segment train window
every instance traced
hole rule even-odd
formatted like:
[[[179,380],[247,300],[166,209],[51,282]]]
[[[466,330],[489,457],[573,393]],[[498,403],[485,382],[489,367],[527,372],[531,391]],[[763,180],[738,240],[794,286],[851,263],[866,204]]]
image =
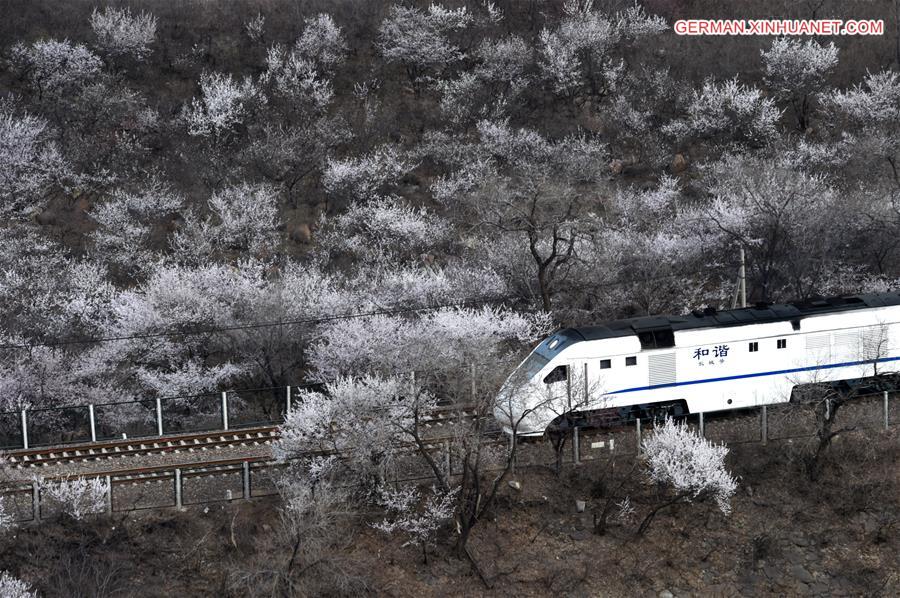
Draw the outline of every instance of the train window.
[[[560,365],[555,368],[544,378],[543,382],[546,384],[551,384],[559,382],[563,382],[567,380],[568,376],[568,370],[566,365]]]
[[[642,349],[667,348],[675,346],[674,334],[671,328],[662,328],[655,330],[646,330],[638,332],[638,338]]]
[[[782,349],[786,348],[786,339],[778,339],[777,342],[777,347],[778,349]]]
[[[749,352],[757,352],[758,350],[758,342],[750,342],[749,345]]]
[[[611,360],[609,359],[603,359],[601,360],[600,361],[600,369],[610,369],[611,367]]]
[[[657,348],[675,347],[674,334],[671,329],[663,329],[661,330],[655,330],[654,335]]]
[[[632,366],[636,365],[637,361],[637,360],[636,356],[630,356],[625,358],[625,365],[628,366]]]

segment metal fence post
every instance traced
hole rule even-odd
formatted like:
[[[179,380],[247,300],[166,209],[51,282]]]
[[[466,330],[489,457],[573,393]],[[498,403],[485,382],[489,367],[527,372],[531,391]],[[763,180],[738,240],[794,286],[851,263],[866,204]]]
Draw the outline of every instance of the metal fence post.
[[[289,384],[286,388],[286,414],[290,416],[291,410],[291,403],[292,395],[291,397],[292,390]]]
[[[705,428],[704,413],[700,411],[699,416],[699,434],[701,437],[705,437]]]
[[[156,408],[157,424],[157,428],[158,436],[163,436],[163,426],[162,409],[161,400],[158,396],[156,399]]]
[[[88,405],[89,411],[90,430],[91,436],[91,441],[96,443],[97,437],[96,433],[95,412],[93,403]]]
[[[23,448],[28,450],[29,446],[28,436],[27,417],[26,410],[22,408],[21,413],[21,424],[23,443]]]
[[[449,480],[452,474],[451,450],[451,446],[450,441],[446,441],[444,446],[445,452],[445,464],[447,480]],[[512,464],[512,472],[515,476],[515,458]]]
[[[175,484],[175,494],[176,508],[181,509],[183,505],[182,504],[182,478],[181,473],[182,473],[180,468],[177,468],[174,470],[175,474],[174,482]]]
[[[641,444],[642,446],[641,433],[641,421],[638,415],[635,420],[636,426],[636,436],[637,454],[639,457],[642,451]]]
[[[250,473],[250,465],[249,461],[243,461],[243,495],[244,499],[251,499]]]
[[[470,363],[471,388],[472,400],[473,404],[477,404],[476,398],[477,394],[476,387],[476,368],[475,363]]]
[[[221,396],[222,426],[225,431],[229,429],[228,402],[227,395],[227,391],[222,391]]]
[[[884,429],[887,430],[889,429],[889,402],[888,391],[884,391],[883,396],[883,417]]]
[[[763,405],[761,409],[761,441],[763,445],[766,445],[768,440],[767,411],[767,406]]]
[[[39,484],[38,480],[33,480],[32,485],[33,516],[34,521],[41,521],[40,495],[40,491]]]
[[[580,445],[579,428],[576,423],[573,429],[573,460],[575,465],[580,465]]]
[[[111,514],[113,511],[113,498],[112,496],[113,488],[110,474],[106,476],[106,481],[108,489],[107,496],[107,513]]]

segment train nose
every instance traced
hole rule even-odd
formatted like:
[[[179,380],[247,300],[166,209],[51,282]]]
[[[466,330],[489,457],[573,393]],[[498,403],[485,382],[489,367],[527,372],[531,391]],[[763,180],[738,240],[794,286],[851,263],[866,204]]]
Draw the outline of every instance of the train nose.
[[[543,434],[545,426],[542,426],[540,412],[529,405],[529,396],[525,389],[519,387],[514,388],[510,385],[505,385],[498,394],[494,408],[494,417],[506,434],[512,434],[514,429],[517,435],[536,435]]]

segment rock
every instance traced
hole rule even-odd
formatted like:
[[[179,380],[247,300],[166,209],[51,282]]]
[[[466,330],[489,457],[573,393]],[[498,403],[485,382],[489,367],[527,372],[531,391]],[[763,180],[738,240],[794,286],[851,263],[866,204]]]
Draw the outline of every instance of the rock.
[[[802,582],[808,584],[814,582],[814,578],[810,572],[806,568],[801,565],[794,565],[790,570],[791,575],[794,579]]]
[[[670,591],[665,589],[658,593],[658,598],[674,598],[674,594]]]
[[[302,223],[300,224],[291,226],[289,235],[292,240],[302,243],[309,243],[311,240],[311,229],[307,223]]]
[[[57,216],[53,211],[49,210],[41,210],[33,213],[33,218],[36,223],[40,225],[50,225],[55,223]]]
[[[522,485],[519,481],[513,480],[509,480],[508,484],[511,488],[517,491],[521,491],[522,487]]]
[[[624,168],[624,162],[619,159],[615,159],[610,162],[609,167],[611,172],[615,175],[621,174]]]
[[[578,530],[570,533],[569,536],[572,540],[579,541],[583,541],[589,539],[593,534],[588,530]]]
[[[575,502],[576,512],[581,513],[585,512],[586,505],[586,501],[576,500]]]
[[[686,158],[683,154],[679,153],[674,156],[674,157],[670,165],[670,172],[673,174],[679,174],[687,170],[688,166],[688,162]]]
[[[811,542],[808,538],[800,534],[795,534],[797,535],[792,536],[791,540],[796,546],[801,547],[805,547],[810,546]]]

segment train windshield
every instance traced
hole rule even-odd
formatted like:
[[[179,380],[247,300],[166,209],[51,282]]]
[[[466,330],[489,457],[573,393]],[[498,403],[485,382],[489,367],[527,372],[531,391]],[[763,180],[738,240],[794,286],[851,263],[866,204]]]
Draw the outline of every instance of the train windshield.
[[[554,357],[558,354],[565,348],[578,341],[584,339],[576,332],[570,332],[567,330],[561,330],[548,338],[538,345],[526,359],[519,368],[519,372],[525,379],[529,379],[536,375]]]

